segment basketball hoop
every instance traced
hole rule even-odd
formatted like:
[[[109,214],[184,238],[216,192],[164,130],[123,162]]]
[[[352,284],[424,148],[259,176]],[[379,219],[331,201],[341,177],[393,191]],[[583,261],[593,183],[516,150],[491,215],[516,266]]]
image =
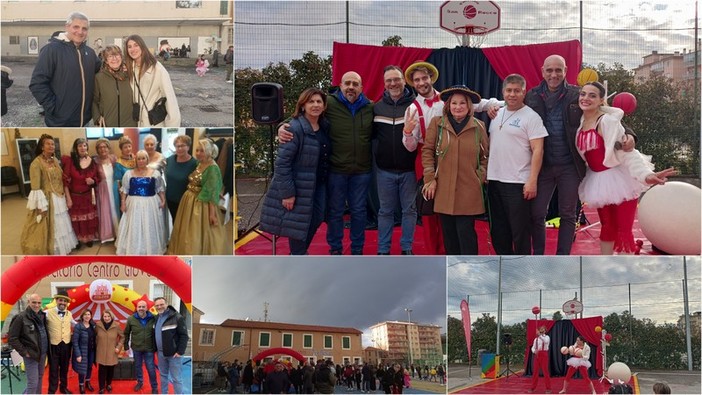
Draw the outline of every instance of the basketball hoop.
[[[487,36],[488,29],[482,26],[470,25],[461,26],[454,29],[454,33],[457,38],[459,45],[466,47],[470,47],[479,48],[484,42]]]
[[[571,300],[567,301],[562,305],[562,310],[565,315],[566,319],[573,319],[578,313],[582,313],[583,309],[582,303],[576,299]]]

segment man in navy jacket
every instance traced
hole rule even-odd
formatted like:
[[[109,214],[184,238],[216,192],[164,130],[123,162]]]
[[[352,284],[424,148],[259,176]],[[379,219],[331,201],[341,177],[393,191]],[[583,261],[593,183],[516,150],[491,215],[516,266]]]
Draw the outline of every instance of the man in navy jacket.
[[[91,112],[94,89],[94,75],[99,71],[101,63],[94,51],[86,43],[89,26],[89,21],[86,15],[79,12],[72,12],[66,22],[66,32],[54,37],[41,50],[30,81],[29,88],[35,98],[44,109],[46,125],[50,127],[83,127],[91,120]]]

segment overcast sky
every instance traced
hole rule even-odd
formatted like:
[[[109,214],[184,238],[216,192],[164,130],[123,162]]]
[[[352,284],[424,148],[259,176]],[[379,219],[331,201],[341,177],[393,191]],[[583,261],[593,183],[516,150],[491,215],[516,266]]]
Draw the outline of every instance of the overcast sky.
[[[352,327],[364,332],[364,346],[372,346],[369,327],[382,321],[407,321],[408,317],[405,307],[411,309],[411,320],[418,323],[440,325],[445,334],[446,312],[446,258],[407,257],[371,258],[344,257],[340,258],[314,257],[198,257],[193,258],[193,305],[205,313],[200,322],[219,324],[226,319],[240,319],[263,320],[264,302],[268,302],[268,319],[272,322],[330,326]]]
[[[659,324],[666,322],[675,323],[680,315],[684,314],[682,285],[683,273],[683,258],[678,256],[619,256],[615,257],[583,257],[583,294],[579,290],[580,257],[504,257],[502,263],[503,324],[511,324],[534,318],[530,308],[539,305],[539,290],[543,290],[542,318],[550,318],[555,311],[560,310],[563,303],[573,298],[576,292],[583,303],[585,316],[607,315],[628,310],[628,283],[631,283],[632,311],[636,319],[648,318]],[[497,298],[499,261],[497,257],[448,257],[448,315],[460,319],[460,300],[470,295],[471,322],[475,321],[484,312],[497,317]],[[687,257],[687,268],[689,304],[690,314],[700,310],[701,288],[700,278],[702,270],[699,257]]]
[[[600,61],[610,65],[617,61],[630,69],[642,64],[642,57],[655,50],[662,54],[694,49],[694,0],[640,1],[583,1],[583,61],[596,66]],[[235,5],[235,47],[237,68],[252,67],[261,68],[269,63],[300,58],[308,50],[323,56],[331,55],[333,42],[346,42],[345,5],[344,1],[248,1],[236,0]],[[439,8],[443,1],[350,1],[350,43],[378,45],[389,36],[400,35],[404,46],[431,48],[452,48],[459,44],[456,36],[440,28]],[[501,29],[485,36],[481,47],[492,47],[541,43],[580,39],[580,8],[578,0],[564,1],[494,1],[501,8]]]

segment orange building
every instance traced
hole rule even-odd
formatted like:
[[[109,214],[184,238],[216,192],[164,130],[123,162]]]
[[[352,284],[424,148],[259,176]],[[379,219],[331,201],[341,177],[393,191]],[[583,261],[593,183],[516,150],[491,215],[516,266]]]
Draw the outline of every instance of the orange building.
[[[313,361],[330,359],[336,363],[346,363],[363,362],[362,331],[354,328],[309,325],[229,319],[218,325],[195,322],[193,326],[193,358],[194,362],[232,361],[236,359],[245,362],[261,352],[275,348],[289,348],[299,353],[309,361]],[[268,358],[293,360],[290,356],[283,353],[277,353]]]

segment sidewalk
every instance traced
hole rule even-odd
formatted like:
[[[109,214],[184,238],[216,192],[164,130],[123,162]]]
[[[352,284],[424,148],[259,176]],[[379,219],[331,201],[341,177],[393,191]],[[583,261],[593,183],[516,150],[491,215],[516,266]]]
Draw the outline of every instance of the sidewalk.
[[[204,77],[198,77],[195,71],[194,59],[172,59],[162,63],[168,71],[177,97],[181,113],[182,127],[233,127],[233,84],[225,81],[226,72],[224,62],[220,60],[220,67],[211,67]],[[1,127],[45,127],[43,118],[40,114],[41,108],[32,95],[28,88],[36,59],[35,57],[2,57],[2,64],[13,69],[10,77],[15,83],[7,90],[8,112],[1,120]],[[92,122],[87,126],[93,126]]]

